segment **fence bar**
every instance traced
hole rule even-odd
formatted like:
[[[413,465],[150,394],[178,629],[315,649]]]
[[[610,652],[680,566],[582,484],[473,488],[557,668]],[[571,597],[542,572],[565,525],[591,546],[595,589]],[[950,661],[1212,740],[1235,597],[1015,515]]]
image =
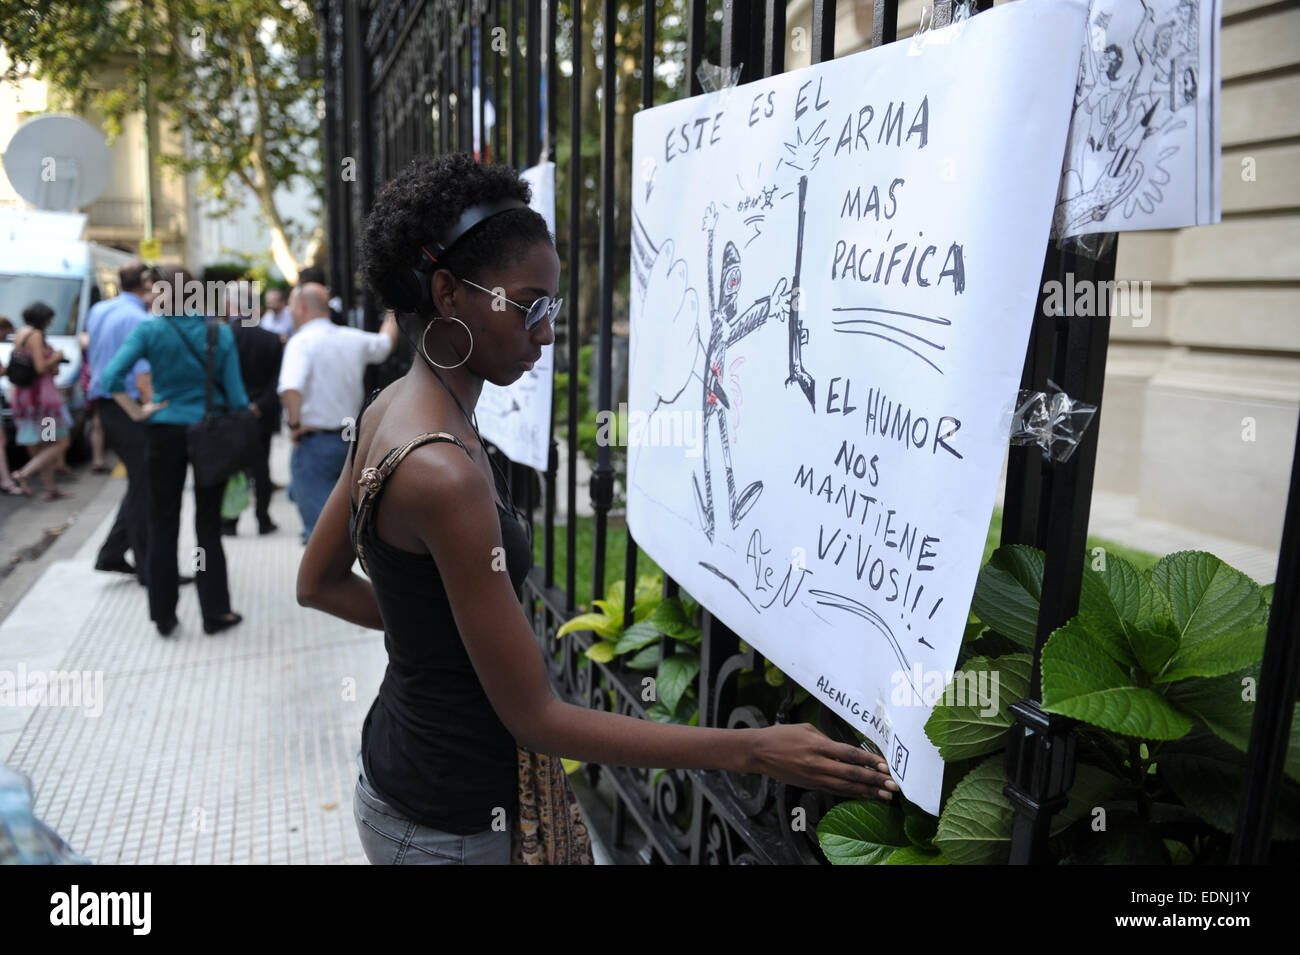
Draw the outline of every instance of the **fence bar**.
[[[654,106],[654,77],[655,63],[656,9],[654,0],[644,0],[642,7],[643,40],[641,66],[641,108],[646,109]],[[639,550],[628,526],[625,541],[625,556],[624,579],[625,583],[624,628],[630,627],[634,621],[635,601]],[[660,644],[661,657],[665,640],[661,635]],[[619,812],[619,825],[623,815]]]
[[[688,29],[687,48],[688,96],[696,96],[704,91],[696,71],[706,55],[707,32],[706,23],[706,5],[704,0],[688,0]]]
[[[494,52],[492,59],[494,76],[492,86],[494,109],[494,114],[490,154],[492,162],[501,162],[504,154],[503,140],[506,102],[507,98],[502,76],[502,56]],[[495,26],[500,26],[502,21],[502,7],[505,0],[492,0],[492,18]]]
[[[582,130],[581,61],[583,15],[582,0],[572,0],[572,42],[574,69],[571,76],[569,198],[568,287],[571,293],[567,298],[566,337],[568,348],[568,396],[566,500],[566,612],[573,614],[576,599],[576,525],[577,420],[579,393],[579,301],[581,253],[580,226],[582,220],[582,157],[581,150]]]
[[[835,0],[812,0],[812,39],[811,62],[815,64],[825,62],[834,58],[834,46],[836,5]]]
[[[1247,754],[1247,766],[1229,860],[1232,864],[1261,864],[1267,862],[1273,821],[1283,781],[1297,692],[1300,687],[1300,610],[1296,582],[1300,580],[1300,426],[1298,422],[1290,485],[1276,575],[1277,586],[1273,597],[1258,686],[1258,695]]]
[[[638,546],[633,539],[629,529],[626,538],[624,575],[625,587],[624,618],[622,624],[624,628],[630,627],[634,621],[635,600],[637,576],[638,552]]]
[[[472,90],[473,86],[472,67],[472,52],[468,18],[469,0],[465,0],[466,15],[462,18],[459,4],[451,8],[453,24],[450,36],[455,67],[457,72],[456,93],[457,101],[455,110],[458,142],[457,151],[461,152],[472,151]]]
[[[764,11],[764,18],[767,28],[763,33],[762,68],[762,76],[769,77],[785,71],[786,4],[780,0],[767,0]]]
[[[752,61],[748,55],[748,22],[743,16],[737,17],[736,4],[731,0],[724,0],[721,45],[721,67],[726,72],[738,67],[752,67]]]
[[[547,106],[544,130],[545,135],[543,149],[546,160],[555,161],[556,157],[559,82],[558,61],[556,46],[558,19],[558,0],[546,0],[545,29],[546,36],[543,42],[546,53]],[[575,68],[574,73],[575,78],[579,70]],[[578,51],[574,51],[575,63]]]
[[[654,83],[656,59],[655,55],[656,33],[656,5],[654,0],[643,0],[642,14],[643,28],[641,109],[648,109],[654,107]]]
[[[872,47],[877,48],[885,44],[895,42],[897,38],[898,0],[874,0],[872,26]]]
[[[329,277],[333,288],[338,291],[349,311],[356,305],[351,298],[351,289],[342,283],[342,246],[345,242],[342,231],[341,197],[339,116],[334,104],[342,76],[334,57],[342,48],[336,37],[333,4],[326,2],[317,6],[317,25],[320,38],[317,53],[322,72],[322,96],[327,106],[321,130],[321,142],[325,187],[325,217],[327,233],[330,238],[328,249]]]
[[[601,136],[600,286],[599,350],[596,365],[598,377],[598,410],[609,410],[612,405],[612,337],[615,237],[614,233],[615,189],[614,138],[615,134],[616,70],[612,68],[616,57],[617,3],[613,0],[604,0],[602,30],[603,55],[605,67],[602,72]],[[595,515],[592,590],[592,599],[604,594],[607,518],[612,501],[613,477],[608,444],[602,441],[598,447],[597,462],[591,478],[591,498]]]
[[[460,50],[458,42],[457,6],[454,2],[443,5],[445,19],[440,41],[447,66],[447,78],[449,90],[449,98],[455,96],[455,104],[448,115],[449,133],[452,143],[452,151],[460,151],[464,148],[460,119],[463,112],[463,106],[461,98],[461,73]]]
[[[1041,465],[1041,451],[1035,446],[1012,446],[1009,451],[1008,467],[1003,504],[1003,519],[1000,544],[1024,544],[1044,549],[1046,524],[1039,520],[1039,503],[1043,498],[1043,469]],[[1060,278],[1061,260],[1050,255],[1045,257],[1038,293],[1036,316],[1032,325],[1020,387],[1025,390],[1038,391],[1045,390],[1051,370],[1054,339],[1054,319],[1047,315],[1044,307],[1046,282]]]
[[[524,166],[532,166],[538,163],[541,153],[541,117],[539,113],[541,93],[541,51],[540,28],[541,21],[540,0],[527,0],[526,19],[526,46],[525,50],[527,95],[526,100],[526,125],[527,133]],[[552,92],[548,89],[548,99]]]
[[[451,152],[451,131],[449,119],[451,114],[450,89],[448,78],[449,63],[446,50],[450,16],[440,5],[436,14],[438,22],[438,28],[435,34],[436,47],[434,75],[437,76],[439,110],[438,114],[439,148],[442,153]]]
[[[556,159],[556,136],[559,88],[556,49],[558,0],[546,0],[544,47],[547,67],[547,107],[545,121],[544,159],[553,163]],[[544,585],[548,590],[554,586],[556,488],[559,456],[552,403],[552,413],[548,422],[548,454],[544,482],[545,490],[543,555]],[[573,297],[566,292],[561,292],[568,298]],[[559,241],[557,224],[557,246]]]
[[[473,0],[465,0],[465,11],[457,30],[460,48],[463,52],[463,98],[458,105],[458,113],[463,116],[463,128],[464,139],[461,150],[472,153],[474,149],[474,135],[476,118],[474,106],[474,92],[478,81],[475,74],[475,25],[473,13]]]
[[[508,31],[510,44],[509,57],[510,87],[510,165],[516,169],[521,167],[520,155],[522,150],[522,113],[527,107],[522,103],[521,74],[519,67],[519,21],[518,0],[510,0],[508,5],[510,21]]]
[[[478,60],[475,81],[479,96],[474,120],[476,125],[477,139],[476,158],[481,162],[486,162],[488,153],[487,144],[486,107],[489,93],[487,64],[489,52],[487,15],[488,5],[484,0],[474,0],[473,7],[475,14],[475,28],[477,40]]]
[[[367,62],[361,13],[356,4],[343,3],[343,28],[346,46],[344,63],[347,74],[347,89],[343,96],[345,111],[342,132],[354,145],[357,162],[356,181],[350,184],[347,206],[355,215],[344,215],[349,220],[339,239],[347,243],[345,276],[341,277],[346,284],[342,286],[355,297],[356,262],[353,257],[356,239],[354,224],[358,226],[371,201],[373,174],[370,161],[372,148],[369,133],[371,126],[371,109],[367,77],[362,65]],[[372,296],[366,289],[366,314],[374,326],[378,328],[378,317],[371,306]]]
[[[1029,697],[1010,707],[1015,719],[1009,735],[1006,764],[1008,784],[1004,791],[1014,808],[1011,851],[1011,864],[1041,864],[1049,862],[1048,846],[1052,817],[1064,807],[1073,778],[1076,739],[1072,731],[1073,721],[1041,710],[1041,651],[1049,635],[1077,613],[1081,587],[1097,442],[1101,421],[1102,392],[1109,334],[1109,302],[1102,300],[1103,314],[1095,318],[1073,317],[1062,322],[1041,313],[1034,319],[1040,339],[1035,350],[1042,348],[1055,323],[1053,377],[1071,397],[1097,405],[1098,411],[1070,460],[1063,463],[1042,462],[1041,490],[1036,531],[1045,541],[1045,563]],[[1108,282],[1114,278],[1115,256],[1113,251],[1097,262],[1049,247],[1044,274],[1073,272],[1078,282]]]

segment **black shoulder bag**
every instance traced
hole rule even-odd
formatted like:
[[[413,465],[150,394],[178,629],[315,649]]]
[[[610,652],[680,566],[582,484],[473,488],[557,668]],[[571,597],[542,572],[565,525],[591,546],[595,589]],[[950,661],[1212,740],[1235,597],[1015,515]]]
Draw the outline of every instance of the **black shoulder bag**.
[[[206,325],[206,362],[197,352],[179,329],[165,319],[198,361],[205,366],[205,413],[203,419],[189,427],[186,435],[188,452],[194,471],[196,486],[203,487],[224,484],[232,474],[245,469],[252,460],[256,450],[260,449],[261,435],[259,420],[249,408],[231,408],[224,388],[220,385],[226,410],[215,413],[212,406],[212,395],[214,380],[213,360],[217,331],[215,319],[208,319]]]
[[[6,375],[14,386],[21,387],[30,387],[35,381],[37,376],[33,359],[29,347],[25,344],[21,350],[15,346],[11,353],[10,361],[7,367]],[[29,335],[27,341],[31,341]]]

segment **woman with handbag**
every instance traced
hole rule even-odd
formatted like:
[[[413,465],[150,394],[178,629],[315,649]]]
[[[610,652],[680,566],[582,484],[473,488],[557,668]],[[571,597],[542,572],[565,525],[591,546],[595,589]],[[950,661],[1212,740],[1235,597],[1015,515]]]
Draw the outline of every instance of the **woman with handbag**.
[[[55,316],[53,310],[43,302],[34,302],[22,312],[24,325],[15,335],[7,373],[13,383],[11,403],[15,430],[15,443],[29,447],[30,460],[11,476],[23,492],[30,494],[29,477],[39,472],[45,489],[41,499],[48,501],[73,497],[55,486],[55,472],[70,442],[69,434],[73,421],[55,381],[60,364],[69,359],[46,342],[45,331]],[[52,438],[47,430],[51,424],[54,429]]]
[[[531,544],[510,500],[508,482],[496,475],[471,416],[485,380],[504,386],[524,375],[551,341],[560,265],[544,219],[527,207],[531,187],[509,166],[483,165],[463,153],[416,161],[380,192],[363,234],[364,271],[370,288],[399,315],[417,355],[406,375],[369,398],[358,418],[352,452],[308,542],[297,577],[298,603],[383,632],[390,666],[364,723],[354,813],[364,850],[372,863],[503,863],[511,861],[590,862],[590,845],[557,757],[615,765],[758,772],[797,786],[858,798],[885,798],[897,789],[880,757],[825,737],[809,724],[733,730],[665,724],[575,706],[556,699],[519,596],[531,559]],[[357,557],[370,581],[351,571]]]
[[[229,472],[209,477],[203,470],[209,457],[227,454],[215,440],[203,446],[192,442],[192,435],[209,423],[216,405],[227,411],[247,409],[249,402],[243,385],[232,332],[223,322],[212,322],[198,314],[170,314],[184,309],[172,308],[134,328],[103,371],[103,387],[134,421],[147,422],[147,468],[149,495],[148,593],[151,617],[163,637],[170,636],[177,623],[178,579],[177,554],[181,500],[190,463],[195,465],[195,531],[199,549],[194,566],[205,633],[214,634],[241,622],[242,615],[231,612],[225,556],[221,536],[221,508],[225,480],[240,464],[231,460]],[[142,357],[152,366],[153,401],[141,406],[125,389],[125,374]],[[164,266],[154,292],[162,292],[164,302],[181,303],[189,275],[180,267]]]

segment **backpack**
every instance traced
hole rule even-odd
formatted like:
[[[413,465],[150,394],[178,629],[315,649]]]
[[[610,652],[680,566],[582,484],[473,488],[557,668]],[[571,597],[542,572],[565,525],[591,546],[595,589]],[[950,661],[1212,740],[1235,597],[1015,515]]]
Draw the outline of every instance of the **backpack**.
[[[17,387],[29,387],[36,381],[37,373],[30,352],[25,348],[20,351],[16,346],[11,354],[6,373],[12,384]]]

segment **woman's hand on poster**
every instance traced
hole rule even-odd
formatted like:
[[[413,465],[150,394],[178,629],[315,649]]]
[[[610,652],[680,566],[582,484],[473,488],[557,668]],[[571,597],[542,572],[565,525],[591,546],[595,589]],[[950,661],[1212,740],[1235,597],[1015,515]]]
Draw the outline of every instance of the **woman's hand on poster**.
[[[890,801],[899,787],[889,776],[887,764],[883,759],[858,747],[832,740],[808,723],[775,725],[761,729],[756,755],[756,770],[778,781],[807,790],[828,792],[845,797]]]

